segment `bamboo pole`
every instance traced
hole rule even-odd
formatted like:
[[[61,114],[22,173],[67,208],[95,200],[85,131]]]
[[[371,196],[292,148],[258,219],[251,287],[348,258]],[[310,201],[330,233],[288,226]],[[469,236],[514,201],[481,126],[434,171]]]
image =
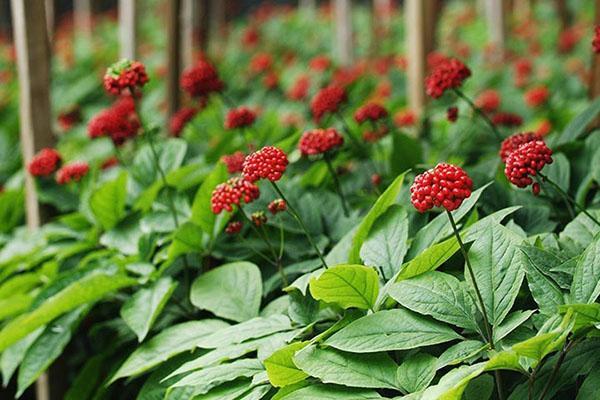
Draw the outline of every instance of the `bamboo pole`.
[[[136,59],[137,29],[137,4],[136,0],[119,0],[119,28],[120,50],[120,57],[123,58],[132,60]]]

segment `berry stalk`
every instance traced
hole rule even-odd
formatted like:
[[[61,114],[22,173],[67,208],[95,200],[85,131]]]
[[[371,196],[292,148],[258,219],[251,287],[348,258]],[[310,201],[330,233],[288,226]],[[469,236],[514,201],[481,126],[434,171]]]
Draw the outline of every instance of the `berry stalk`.
[[[497,128],[487,115],[478,107],[474,103],[471,99],[458,89],[454,88],[453,90],[457,96],[463,99],[475,113],[479,115],[490,128],[498,141],[502,141],[502,136],[500,132],[499,132]]]
[[[324,159],[330,174],[333,180],[335,189],[340,199],[345,217],[349,217],[349,212],[346,200],[336,173],[334,169],[329,155],[326,152],[324,155]]]

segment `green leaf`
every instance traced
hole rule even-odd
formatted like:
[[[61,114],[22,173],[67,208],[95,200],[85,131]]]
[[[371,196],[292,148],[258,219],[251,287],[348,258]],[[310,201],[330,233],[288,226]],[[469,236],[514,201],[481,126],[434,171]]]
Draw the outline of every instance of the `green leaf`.
[[[551,267],[543,251],[533,246],[520,246],[520,250],[524,253],[523,263],[530,292],[539,307],[541,312],[548,315],[554,314],[558,306],[564,304],[564,295],[557,283],[551,278],[549,268]]]
[[[265,360],[264,363],[270,383],[276,387],[282,387],[294,384],[303,380],[309,375],[302,371],[294,363],[293,358],[296,352],[306,347],[309,342],[294,342],[278,350]]]
[[[92,193],[90,199],[90,208],[96,219],[100,224],[104,230],[109,230],[116,226],[119,221],[123,218],[125,211],[127,193],[126,189],[127,183],[127,172],[122,172],[116,179],[105,183]]]
[[[194,395],[204,394],[214,387],[226,382],[232,381],[241,377],[251,377],[264,370],[260,361],[256,359],[244,359],[225,364],[218,365],[193,372],[171,385],[171,388],[187,386],[194,386]]]
[[[24,190],[6,190],[0,193],[0,232],[4,233],[8,232],[21,223],[24,213]]]
[[[571,301],[575,303],[594,303],[600,294],[600,234],[597,234],[578,260],[575,270],[571,287]]]
[[[516,311],[508,315],[504,321],[498,326],[494,329],[493,336],[494,342],[498,342],[508,335],[526,321],[534,314],[535,310],[526,310],[524,311]]]
[[[278,400],[379,400],[384,399],[375,391],[364,389],[349,388],[342,386],[318,384],[314,384],[309,386],[303,387],[288,394],[282,397],[278,398]]]
[[[426,388],[431,382],[435,376],[437,360],[436,358],[426,353],[416,353],[405,360],[399,367],[397,371],[397,379],[402,388],[403,388],[410,393],[417,392]]]
[[[600,227],[593,220],[583,213],[579,213],[571,222],[569,222],[559,236],[561,242],[570,241],[577,247],[581,248],[582,250],[589,246],[594,238],[600,231]],[[589,213],[593,215],[596,219],[600,218],[600,210],[590,210]]]
[[[46,300],[38,307],[28,313],[22,315],[8,323],[0,332],[0,351],[4,351],[9,346],[23,338],[36,329],[57,317],[84,304],[95,302],[107,294],[125,287],[134,285],[138,281],[119,274],[109,274],[103,271],[99,271],[90,274],[72,284]]]
[[[340,384],[346,386],[364,388],[380,388],[397,389],[398,385],[396,381],[396,364],[386,353],[366,354],[357,354],[345,353],[329,348],[320,349],[315,346],[310,346],[298,352],[294,358],[294,364],[309,375],[317,378],[324,383]]]
[[[366,240],[363,244],[360,251],[360,256],[367,265],[380,267],[383,273],[384,278],[389,279],[398,271],[406,254],[408,247],[408,213],[402,206],[393,205],[376,220]]]
[[[171,326],[138,347],[123,363],[111,379],[111,383],[123,377],[135,376],[143,373],[158,365],[172,357],[183,352],[192,350],[197,347],[197,343],[208,335],[228,326],[224,321],[210,319],[206,319],[199,321],[190,321]]]
[[[389,295],[401,305],[420,314],[429,315],[437,320],[475,331],[478,329],[476,318],[477,314],[475,305],[464,284],[451,275],[436,271],[432,271],[394,284],[389,291]]]
[[[447,342],[452,340],[461,339],[461,336],[457,334],[449,327],[404,309],[394,309],[374,313],[361,318],[353,322],[329,338],[324,344],[344,351],[360,353],[365,353],[381,351],[404,350]]]
[[[385,191],[377,200],[371,209],[361,222],[353,238],[351,247],[348,258],[348,263],[353,264],[358,264],[361,262],[360,257],[360,250],[370,231],[377,218],[383,214],[392,204],[394,204],[400,192],[406,172],[404,172],[395,179]]]
[[[152,286],[145,288],[139,290],[124,303],[120,312],[122,318],[132,330],[136,333],[139,342],[143,341],[156,319],[163,309],[178,284],[169,277],[164,277],[155,282]]]
[[[138,252],[138,243],[143,234],[140,227],[139,215],[130,215],[120,222],[117,226],[103,234],[100,238],[100,243],[108,248],[115,250],[126,255],[136,255]]]
[[[168,256],[169,260],[173,260],[181,255],[189,253],[201,253],[203,250],[203,242],[202,238],[203,232],[199,226],[191,222],[187,222],[183,224],[175,231],[173,241],[168,251]]]
[[[2,354],[0,358],[0,366],[2,373],[2,380],[3,386],[7,386],[13,374],[23,359],[27,351],[31,345],[44,331],[45,327],[41,327],[6,349]]]
[[[456,253],[460,248],[455,237],[451,237],[451,238],[427,248],[421,253],[402,267],[394,282],[397,282],[417,276],[426,272],[435,270],[436,269]]]
[[[103,368],[105,360],[105,355],[101,353],[88,359],[78,373],[73,382],[64,396],[64,400],[76,400],[93,399],[96,390],[102,381],[104,372]]]
[[[481,293],[489,321],[494,326],[499,325],[510,311],[519,291],[524,276],[522,254],[518,247],[522,239],[513,232],[499,224],[491,222],[469,249],[469,257],[471,261],[477,284]],[[467,270],[465,268],[465,277],[473,289],[473,283]]]
[[[519,355],[530,358],[536,361],[540,361],[547,355],[561,348],[574,325],[574,320],[572,317],[572,312],[569,312],[563,319],[560,325],[549,332],[540,332],[535,336],[511,346],[513,351]]]
[[[17,382],[18,382],[17,397],[20,397],[23,393],[52,363],[55,359],[59,357],[71,338],[73,330],[75,330],[89,308],[84,306],[78,309],[64,315],[46,327],[44,331],[31,345],[25,354],[19,370]]]
[[[361,265],[338,265],[327,269],[317,278],[311,278],[309,286],[311,295],[318,300],[336,304],[345,309],[353,307],[363,309],[372,309],[377,299],[379,288],[379,279],[376,271],[372,268]]]
[[[190,220],[197,225],[207,234],[212,238],[215,233],[214,230],[217,217],[211,210],[211,199],[212,193],[216,186],[226,180],[228,176],[227,169],[224,163],[219,162],[206,178],[196,193],[192,206],[192,210]]]
[[[452,365],[460,364],[466,361],[470,361],[481,354],[485,350],[489,348],[489,345],[478,340],[465,340],[447,348],[438,358],[436,368],[439,369]]]
[[[587,377],[586,377],[577,394],[576,400],[581,400],[596,399],[600,398],[600,368],[594,368]]]
[[[247,262],[236,262],[223,265],[199,276],[192,284],[190,296],[191,303],[200,309],[207,310],[220,317],[238,322],[244,321],[258,316],[262,295],[262,280],[259,268],[255,264]]]
[[[409,169],[422,162],[423,158],[423,150],[421,142],[416,138],[412,137],[400,132],[396,132],[393,136],[393,156],[389,158],[391,170],[393,174],[398,174],[405,170]]]
[[[589,106],[589,107],[572,120],[564,129],[563,131],[553,145],[559,146],[574,141],[584,134],[587,128],[600,112],[600,98],[596,98]]]

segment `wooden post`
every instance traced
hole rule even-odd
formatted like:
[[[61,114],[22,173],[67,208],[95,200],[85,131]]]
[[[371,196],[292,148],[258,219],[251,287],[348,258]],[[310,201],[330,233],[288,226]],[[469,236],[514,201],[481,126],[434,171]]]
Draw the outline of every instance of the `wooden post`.
[[[91,0],[74,0],[73,4],[74,18],[75,30],[76,28],[77,32],[87,36],[91,36],[92,32],[92,4]]]
[[[381,23],[385,31],[388,31],[391,25],[391,18],[392,0],[374,0],[373,2],[375,19],[376,23]]]
[[[299,8],[308,12],[312,14],[316,11],[316,0],[299,0],[299,5],[298,3]]]
[[[556,11],[559,19],[561,23],[562,30],[569,28],[571,24],[571,14],[568,6],[566,0],[555,0]]]
[[[202,53],[207,54],[209,50],[209,41],[210,33],[209,31],[210,23],[209,19],[210,15],[210,0],[197,0],[198,4],[197,10],[198,14],[198,48]]]
[[[137,27],[137,13],[136,0],[119,0],[119,7],[118,11],[119,15],[119,28],[120,50],[120,57],[123,58],[132,60],[136,59]]]
[[[335,24],[335,45],[336,55],[340,63],[345,66],[350,65],[353,60],[353,47],[352,16],[352,8],[349,0],[334,0]]]
[[[168,0],[167,25],[167,52],[168,56],[167,73],[167,99],[168,105],[167,112],[168,118],[172,117],[179,108],[180,103],[179,79],[181,68],[181,51],[180,30],[181,0]]]
[[[182,27],[181,31],[182,61],[182,66],[184,69],[193,65],[195,50],[195,42],[194,38],[195,32],[195,21],[197,13],[196,11],[198,4],[197,0],[183,0],[182,8],[181,21]]]
[[[19,81],[20,137],[24,164],[27,165],[37,151],[45,147],[49,147],[53,145],[49,88],[50,82],[49,48],[47,38],[45,7],[44,2],[40,1],[20,0],[11,0],[12,8],[14,37],[17,53],[18,77]],[[40,211],[35,190],[35,181],[29,174],[25,174],[26,204],[26,214],[28,227],[34,229],[40,226]]]
[[[487,22],[489,35],[489,41],[493,46],[494,50],[493,61],[498,62],[502,60],[504,52],[506,30],[505,7],[502,0],[485,0],[485,14]]]
[[[45,0],[46,16],[46,23],[48,39],[49,43],[52,43],[53,39],[55,23],[55,7],[54,0]]]
[[[590,99],[594,99],[600,96],[600,54],[596,54],[594,53],[592,57],[592,65],[591,67],[589,92],[588,92]],[[600,26],[600,0],[595,0],[595,26]],[[596,121],[595,126],[600,126],[600,118]]]
[[[432,14],[434,13],[436,5],[435,0],[405,0],[405,18],[407,30],[407,55],[408,65],[407,72],[408,76],[407,80],[408,88],[409,105],[410,109],[418,115],[422,115],[426,102],[425,87],[424,83],[426,75],[427,65],[427,55],[433,50],[435,39],[435,18]]]
[[[209,13],[209,51],[213,55],[222,50],[222,46],[225,26],[226,24],[226,0],[210,0]]]

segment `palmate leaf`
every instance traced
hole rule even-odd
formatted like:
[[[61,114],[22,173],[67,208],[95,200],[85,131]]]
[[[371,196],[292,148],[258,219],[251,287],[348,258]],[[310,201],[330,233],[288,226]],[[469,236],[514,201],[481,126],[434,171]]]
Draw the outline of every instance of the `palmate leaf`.
[[[191,303],[198,308],[210,311],[217,316],[238,322],[244,321],[258,316],[262,295],[262,280],[259,268],[250,262],[235,262],[223,265],[199,276],[192,285],[190,293]]]
[[[391,358],[385,353],[362,355],[341,352],[330,348],[321,349],[314,346],[310,346],[298,352],[294,357],[294,364],[307,374],[317,378],[324,383],[340,384],[345,386],[363,388],[381,388],[398,389],[396,378],[396,372],[397,366]]]
[[[311,279],[309,288],[311,294],[315,299],[336,304],[343,308],[349,308],[372,309],[376,302],[379,290],[379,278],[377,273],[374,269],[361,265],[338,265],[327,269],[317,278]]]
[[[107,294],[125,287],[135,285],[138,281],[120,274],[110,274],[103,271],[94,272],[71,284],[59,292],[47,299],[43,303],[33,310],[16,318],[6,325],[0,332],[0,352],[29,334],[39,327],[51,321],[55,318],[82,305],[99,300]]]

